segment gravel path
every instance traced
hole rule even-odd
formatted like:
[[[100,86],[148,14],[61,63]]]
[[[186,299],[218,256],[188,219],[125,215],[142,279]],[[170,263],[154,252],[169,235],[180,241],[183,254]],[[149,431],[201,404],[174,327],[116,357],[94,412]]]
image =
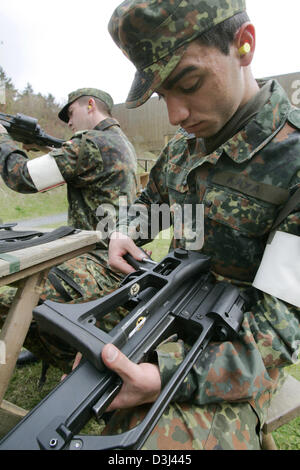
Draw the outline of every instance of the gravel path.
[[[44,216],[32,219],[20,220],[16,221],[18,222],[18,226],[16,226],[16,228],[23,227],[41,227],[55,224],[59,224],[61,223],[63,225],[67,223],[67,213],[61,213],[63,214],[58,214],[54,215]],[[15,221],[10,221],[13,222]]]

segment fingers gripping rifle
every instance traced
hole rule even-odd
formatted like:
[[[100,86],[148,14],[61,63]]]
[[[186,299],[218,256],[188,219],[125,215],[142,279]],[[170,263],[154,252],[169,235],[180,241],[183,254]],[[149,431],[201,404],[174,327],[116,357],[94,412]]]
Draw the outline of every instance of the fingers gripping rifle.
[[[38,120],[29,116],[19,113],[15,115],[12,115],[0,112],[0,122],[6,129],[13,139],[19,142],[26,144],[35,144],[42,147],[46,146],[58,148],[62,146],[63,140],[53,137],[45,133],[38,123]]]
[[[186,376],[212,339],[220,341],[231,340],[237,337],[243,315],[246,299],[239,289],[226,282],[215,282],[209,273],[210,259],[203,254],[178,249],[169,254],[159,263],[148,262],[140,263],[140,269],[125,278],[120,288],[99,300],[78,305],[66,305],[48,301],[34,309],[34,316],[40,328],[63,339],[83,354],[85,360],[16,426],[0,443],[0,449],[20,449],[24,450],[41,449],[53,450],[64,449],[73,450],[140,449]],[[125,433],[111,436],[87,436],[78,434],[88,420],[92,417],[102,418],[109,404],[121,388],[121,380],[104,366],[101,360],[101,350],[106,343],[113,343],[135,362],[146,361],[157,345],[178,331],[183,339],[187,338],[192,346],[181,364],[164,388],[144,419],[139,425]],[[97,328],[97,321],[121,305],[126,307],[130,312],[109,334]]]

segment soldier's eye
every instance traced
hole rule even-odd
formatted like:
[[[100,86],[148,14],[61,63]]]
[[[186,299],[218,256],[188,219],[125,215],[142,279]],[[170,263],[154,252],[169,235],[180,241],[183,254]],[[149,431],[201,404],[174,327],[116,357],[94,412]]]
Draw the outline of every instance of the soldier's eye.
[[[180,88],[182,92],[188,94],[188,93],[192,93],[198,89],[201,85],[201,78],[198,78],[195,83],[191,86],[185,86],[187,87],[181,86]]]

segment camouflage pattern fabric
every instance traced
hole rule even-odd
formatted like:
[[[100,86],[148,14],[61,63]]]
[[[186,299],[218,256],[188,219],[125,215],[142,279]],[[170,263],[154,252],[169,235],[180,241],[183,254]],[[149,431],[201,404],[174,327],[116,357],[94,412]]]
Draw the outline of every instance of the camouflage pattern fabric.
[[[212,271],[218,280],[225,279],[246,290],[251,301],[237,341],[211,344],[177,392],[171,410],[166,413],[149,439],[147,445],[160,445],[160,437],[164,436],[163,447],[169,438],[169,449],[189,441],[190,448],[203,448],[204,437],[193,439],[194,426],[203,437],[194,417],[199,412],[199,426],[207,430],[211,423],[212,410],[221,410],[218,422],[223,424],[224,435],[217,431],[214,423],[210,436],[218,441],[212,440],[212,448],[228,448],[229,442],[233,449],[246,445],[252,448],[255,430],[250,435],[244,424],[237,418],[235,422],[236,430],[232,431],[231,440],[226,433],[238,415],[251,406],[258,418],[258,430],[264,422],[271,398],[280,386],[284,377],[284,367],[293,363],[297,355],[300,338],[300,309],[251,287],[256,272],[259,266],[271,228],[282,205],[276,198],[285,189],[290,196],[300,185],[300,111],[291,106],[284,91],[277,82],[273,81],[270,86],[271,96],[255,117],[244,128],[211,154],[205,154],[202,140],[179,132],[167,145],[151,171],[148,185],[136,202],[145,206],[148,210],[149,228],[151,223],[151,204],[178,204],[184,213],[185,204],[204,204],[204,245],[201,251],[212,258]],[[189,345],[179,340],[157,346],[157,357],[163,384],[167,381],[183,358]],[[300,206],[280,225],[279,230],[300,236]],[[120,426],[114,423],[118,432],[137,419],[140,410],[120,413]],[[187,238],[173,239],[172,247],[189,248]],[[184,412],[187,404],[191,408],[190,421],[186,426],[180,422],[186,419]],[[127,226],[135,224],[132,216],[120,230],[127,233]],[[253,416],[251,412],[246,421],[252,422]],[[274,202],[268,201],[270,194],[274,196]],[[239,437],[241,432],[245,436],[245,441]],[[146,242],[147,232],[141,244]],[[191,220],[193,230],[196,222]],[[183,425],[186,431],[180,434]]]
[[[133,147],[120,128],[118,123],[115,119],[107,118],[90,131],[79,132],[69,141],[64,143],[62,147],[51,152],[67,184],[68,206],[68,224],[77,228],[85,230],[95,230],[99,221],[96,212],[99,205],[104,204],[109,204],[113,205],[117,214],[119,207],[119,197],[125,196],[130,205],[136,196],[136,155]],[[92,300],[104,294],[117,287],[119,279],[106,267],[107,255],[98,251],[69,261],[58,267],[68,274],[80,287],[84,291],[82,296],[59,277],[58,281],[73,300],[71,302],[80,302]],[[16,191],[24,193],[33,193],[37,191],[28,172],[26,163],[27,159],[26,155],[14,142],[9,135],[0,133],[0,173],[8,187]],[[39,357],[65,370],[69,370],[75,352],[65,345],[52,338],[41,337],[33,324],[26,339],[25,346]],[[8,288],[0,296],[0,322],[2,322],[12,301],[15,292],[15,288]],[[66,298],[62,297],[48,279],[40,301],[47,299],[66,303]]]
[[[106,105],[109,112],[113,109],[113,99],[109,94],[104,91],[98,89],[90,88],[82,88],[71,92],[68,96],[68,101],[66,105],[62,108],[58,115],[61,120],[68,123],[69,119],[68,113],[68,109],[71,104],[79,98],[83,96],[90,96],[98,99],[102,101]]]
[[[164,81],[176,67],[190,42],[203,33],[220,23],[246,9],[245,0],[157,0],[127,0],[117,7],[110,20],[108,27],[110,34],[117,45],[136,67],[137,72],[126,102],[128,108],[133,108],[142,105]]]
[[[60,149],[51,150],[50,154],[54,157],[64,179],[67,183],[68,193],[68,224],[79,229],[88,230],[95,230],[99,221],[96,215],[97,207],[102,204],[112,204],[118,211],[119,196],[126,196],[129,204],[134,200],[136,193],[136,171],[137,165],[135,152],[133,147],[120,128],[118,122],[112,118],[107,118],[94,129],[89,131],[77,132],[71,140],[64,143]],[[26,153],[19,149],[8,134],[0,134],[0,172],[7,186],[18,192],[25,193],[33,193],[37,191],[28,172],[26,164],[27,160]]]
[[[260,450],[260,439],[259,434],[256,430],[258,423],[258,417],[249,403],[235,404],[213,404],[205,406],[196,406],[192,404],[182,404],[174,403],[169,405],[158,424],[154,429],[142,448],[142,450],[212,450]],[[102,435],[114,435],[139,424],[150,407],[144,405],[129,413],[125,411],[119,411],[115,413],[105,429]]]

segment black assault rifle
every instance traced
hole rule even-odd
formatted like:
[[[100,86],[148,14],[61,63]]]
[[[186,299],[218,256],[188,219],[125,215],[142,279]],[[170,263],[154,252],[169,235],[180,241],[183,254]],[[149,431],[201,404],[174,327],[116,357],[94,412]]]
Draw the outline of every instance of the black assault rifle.
[[[140,269],[127,276],[117,290],[99,300],[77,305],[69,305],[48,301],[34,309],[34,317],[41,329],[59,337],[81,352],[84,358],[78,367],[29,413],[23,419],[0,443],[0,450],[82,450],[140,449],[180,385],[211,340],[223,341],[237,339],[247,297],[236,287],[226,282],[216,282],[209,273],[210,258],[199,253],[177,249],[158,263],[146,261],[133,266]],[[174,333],[178,333],[192,345],[186,357],[164,388],[144,419],[138,426],[122,434],[107,436],[77,435],[91,417],[105,417],[105,409],[121,388],[121,379],[104,367],[101,358],[101,350],[106,343],[114,343],[134,362],[148,360],[157,345]],[[97,321],[120,306],[125,306],[130,312],[109,334],[97,328]]]
[[[0,112],[0,122],[6,129],[13,139],[17,141],[28,145],[35,144],[42,147],[47,146],[51,147],[60,148],[64,140],[59,139],[46,134],[44,130],[40,126],[37,119],[25,115],[20,113],[13,115],[8,114]]]

